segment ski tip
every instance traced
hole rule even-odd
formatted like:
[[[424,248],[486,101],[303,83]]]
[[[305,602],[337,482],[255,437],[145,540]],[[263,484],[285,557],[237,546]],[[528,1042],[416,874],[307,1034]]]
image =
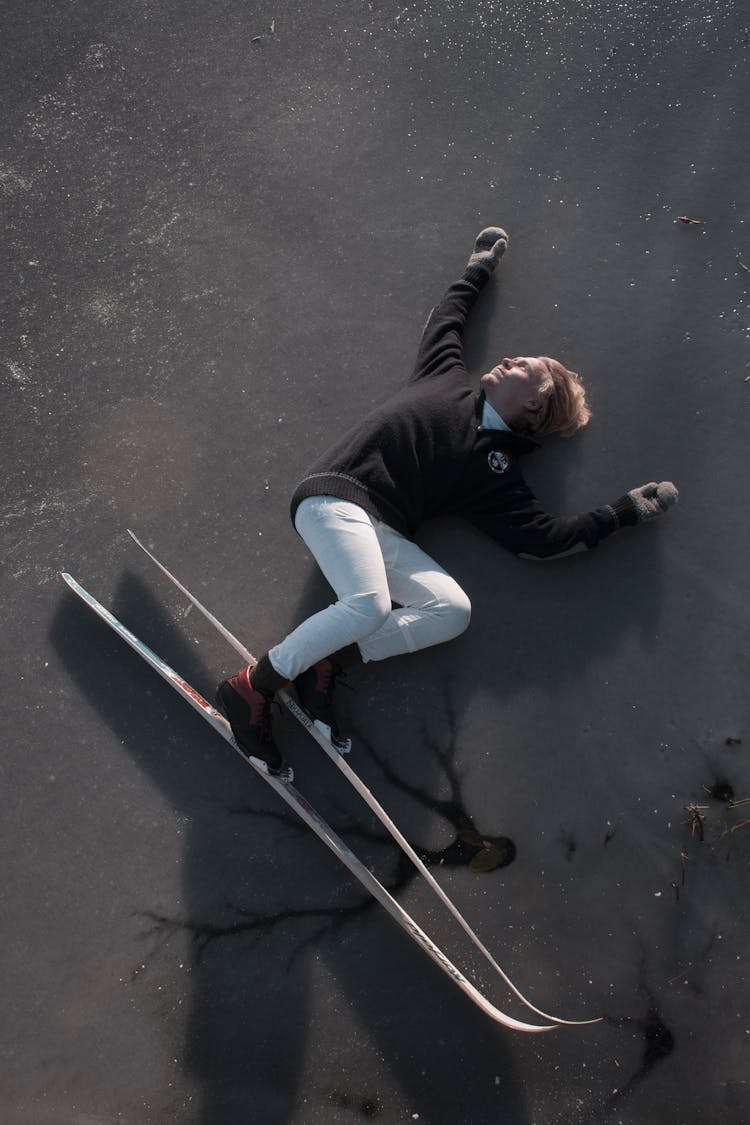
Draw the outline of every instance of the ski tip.
[[[135,534],[130,528],[125,529],[131,538],[138,546],[142,548],[144,546]]]
[[[583,1027],[603,1022],[604,1017],[599,1017],[582,1020],[568,1020],[553,1016],[534,1008],[534,1012],[539,1011],[539,1014],[548,1019],[553,1020],[557,1027]]]

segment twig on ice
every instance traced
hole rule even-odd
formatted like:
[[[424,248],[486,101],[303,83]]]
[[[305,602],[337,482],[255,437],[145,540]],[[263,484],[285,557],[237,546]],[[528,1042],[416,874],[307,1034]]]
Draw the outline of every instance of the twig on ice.
[[[691,830],[691,835],[697,835],[702,843],[704,839],[704,831],[706,818],[705,811],[708,807],[695,804],[690,804],[683,807],[689,815],[689,819],[684,823],[688,824]]]

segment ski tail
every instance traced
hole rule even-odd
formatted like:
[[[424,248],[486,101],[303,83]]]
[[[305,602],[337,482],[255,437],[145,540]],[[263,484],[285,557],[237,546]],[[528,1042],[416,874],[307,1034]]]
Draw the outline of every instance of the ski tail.
[[[212,614],[192,594],[156,557],[138,538],[131,529],[127,529],[130,536],[136,544],[151,560],[157,567],[172,583],[201,613],[211,624],[238,653],[247,664],[256,664],[256,659],[237,637],[236,637]]]

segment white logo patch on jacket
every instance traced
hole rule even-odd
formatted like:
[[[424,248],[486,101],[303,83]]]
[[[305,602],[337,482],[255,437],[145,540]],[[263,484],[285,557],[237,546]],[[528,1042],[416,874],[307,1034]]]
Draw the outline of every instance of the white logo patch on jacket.
[[[488,463],[490,468],[494,473],[501,474],[506,472],[510,466],[510,459],[507,454],[501,451],[491,451],[488,456]]]

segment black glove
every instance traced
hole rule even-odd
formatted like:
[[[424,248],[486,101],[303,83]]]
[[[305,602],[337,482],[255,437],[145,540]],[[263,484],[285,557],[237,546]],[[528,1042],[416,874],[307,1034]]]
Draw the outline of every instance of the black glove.
[[[656,517],[676,503],[678,499],[678,490],[672,482],[668,481],[658,483],[652,482],[629,491],[627,494],[635,507],[637,515],[637,522],[646,522]]]
[[[474,249],[468,261],[467,268],[481,267],[491,274],[507,248],[508,242],[508,235],[503,229],[496,227],[489,227],[481,231],[476,239]]]

